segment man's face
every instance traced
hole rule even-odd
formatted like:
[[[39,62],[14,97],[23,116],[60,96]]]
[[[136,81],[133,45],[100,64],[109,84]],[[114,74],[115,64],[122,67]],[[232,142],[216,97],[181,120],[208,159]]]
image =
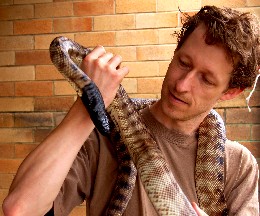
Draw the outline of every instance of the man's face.
[[[233,65],[231,60],[227,58],[227,54],[222,47],[214,45],[207,45],[204,39],[205,29],[205,25],[199,25],[188,38],[180,49],[176,51],[171,63],[170,64],[162,86],[161,107],[164,114],[172,119],[179,120],[189,120],[193,118],[207,113],[224,94],[227,89],[233,68]]]

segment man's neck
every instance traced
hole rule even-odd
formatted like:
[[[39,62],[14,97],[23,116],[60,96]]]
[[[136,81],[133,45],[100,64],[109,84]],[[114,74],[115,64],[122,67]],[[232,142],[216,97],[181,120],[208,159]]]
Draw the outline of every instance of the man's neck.
[[[167,118],[161,110],[160,103],[161,102],[157,102],[150,107],[150,111],[156,120],[162,124],[167,128],[171,130],[175,130],[186,135],[191,135],[195,133],[198,130],[199,126],[204,119],[207,115],[207,113],[204,113],[197,116],[193,118],[188,120],[170,119],[167,115]]]

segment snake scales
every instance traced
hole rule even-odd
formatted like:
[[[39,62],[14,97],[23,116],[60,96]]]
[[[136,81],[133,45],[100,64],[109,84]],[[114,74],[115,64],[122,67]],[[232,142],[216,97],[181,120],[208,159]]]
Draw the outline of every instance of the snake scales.
[[[104,135],[108,136],[114,145],[117,153],[119,168],[119,172],[114,192],[112,196],[108,207],[106,211],[106,215],[123,215],[134,188],[137,172],[151,201],[159,215],[196,215],[195,211],[177,183],[151,134],[143,122],[140,116],[139,111],[148,105],[152,104],[155,100],[135,99],[130,99],[126,93],[122,86],[120,86],[115,98],[109,107],[105,110],[104,104],[100,93],[97,87],[85,73],[78,68],[82,60],[91,50],[82,46],[75,42],[67,38],[61,36],[54,39],[50,46],[50,57],[53,63],[75,89],[81,98],[93,121],[98,130]],[[198,149],[197,154],[195,175],[197,195],[199,202],[199,206],[210,215],[225,215],[227,211],[223,193],[224,187],[224,157],[225,129],[222,120],[216,112],[212,110],[202,123],[199,129]]]

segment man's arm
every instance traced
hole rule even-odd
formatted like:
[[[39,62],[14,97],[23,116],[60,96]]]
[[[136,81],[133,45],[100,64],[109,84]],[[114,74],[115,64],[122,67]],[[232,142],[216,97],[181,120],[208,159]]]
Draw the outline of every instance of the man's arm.
[[[54,200],[58,194],[61,187],[77,154],[94,127],[89,115],[80,99],[77,100],[59,126],[25,159],[19,168],[15,178],[10,188],[9,194],[4,201],[3,206],[3,210],[6,216],[12,215],[44,215],[52,206]],[[88,72],[88,74],[97,85],[103,97],[106,107],[112,102],[119,85],[123,78],[128,72],[128,68],[118,68],[121,62],[121,56],[114,56],[110,53],[106,53],[103,47],[98,46],[85,58],[82,64],[82,69]]]
[[[5,215],[28,215],[32,212],[36,215],[42,215],[52,207],[53,201],[57,195],[64,180],[78,152],[94,127],[92,122],[81,101],[77,100],[62,123],[26,158],[20,167],[14,180],[10,188],[10,192],[4,203],[4,209]]]
[[[227,177],[225,193],[226,195],[228,208],[229,210],[229,215],[246,215],[259,216],[258,184],[259,172],[257,162],[255,158],[247,148],[236,142],[227,141],[229,148],[227,160]]]

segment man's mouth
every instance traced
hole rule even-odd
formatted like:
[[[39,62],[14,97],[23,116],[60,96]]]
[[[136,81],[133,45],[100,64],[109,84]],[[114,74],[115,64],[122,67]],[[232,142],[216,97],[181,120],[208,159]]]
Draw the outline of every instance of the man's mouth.
[[[175,96],[177,95],[170,92],[171,97],[173,98],[175,102],[184,104],[188,104],[185,99],[184,99],[179,96]]]

